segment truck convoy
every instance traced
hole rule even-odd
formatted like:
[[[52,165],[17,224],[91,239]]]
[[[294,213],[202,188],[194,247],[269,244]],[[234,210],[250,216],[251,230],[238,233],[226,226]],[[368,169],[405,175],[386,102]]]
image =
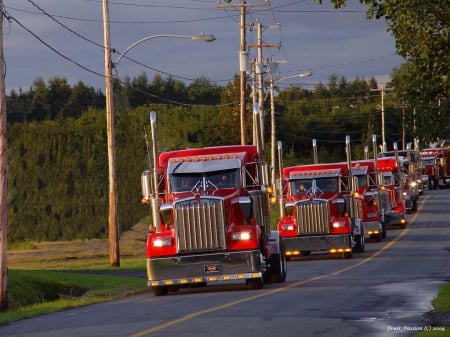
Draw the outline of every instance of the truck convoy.
[[[357,217],[357,206],[352,196],[355,191],[354,181],[351,174],[350,147],[349,138],[346,138],[347,163],[336,163],[303,165],[288,167],[281,169],[281,179],[282,185],[280,203],[280,219],[278,223],[278,230],[285,246],[287,259],[302,255],[309,255],[313,252],[324,252],[334,254],[340,254],[345,258],[351,258],[354,251],[359,252],[364,251],[365,243],[361,219]]]
[[[269,198],[270,194],[266,163],[262,161],[259,147],[254,145],[223,146],[180,150],[157,154],[156,137],[156,113],[151,112],[153,168],[143,172],[141,177],[142,187],[142,201],[151,207],[152,220],[146,246],[146,253],[148,284],[156,296],[165,295],[170,291],[176,291],[184,287],[203,285],[217,281],[245,281],[249,289],[258,289],[268,282],[284,282],[286,278],[286,262],[283,246],[283,240],[277,231],[271,231],[269,221]]]
[[[447,185],[448,179],[450,179],[450,148],[429,148],[427,149],[422,149],[420,152],[420,160],[423,165],[423,175],[427,176],[429,180],[429,188],[432,189],[439,188],[439,185],[443,187]]]

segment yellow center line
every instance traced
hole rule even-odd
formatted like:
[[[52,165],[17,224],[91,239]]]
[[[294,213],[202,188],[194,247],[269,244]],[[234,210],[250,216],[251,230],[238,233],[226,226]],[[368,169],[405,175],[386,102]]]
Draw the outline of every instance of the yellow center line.
[[[202,315],[205,314],[221,310],[232,306],[251,301],[293,288],[329,277],[338,275],[364,264],[367,263],[395,244],[399,239],[409,232],[409,227],[412,222],[414,222],[419,212],[423,207],[424,203],[421,203],[406,227],[401,232],[396,238],[386,244],[380,249],[361,261],[350,266],[346,267],[334,272],[313,277],[306,280],[300,281],[278,288],[263,292],[259,294],[223,304],[223,305],[216,306],[208,309],[198,311],[153,327],[131,335],[128,337],[142,337],[161,330],[181,323]],[[424,198],[428,200],[428,197]]]

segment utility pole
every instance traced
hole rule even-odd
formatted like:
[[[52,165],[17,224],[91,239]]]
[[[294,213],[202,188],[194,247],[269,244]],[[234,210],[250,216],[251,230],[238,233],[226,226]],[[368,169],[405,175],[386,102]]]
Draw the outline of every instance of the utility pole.
[[[7,212],[7,158],[7,117],[5,93],[4,59],[3,46],[3,1],[0,0],[0,75],[0,311],[6,311],[8,308],[8,290],[7,246],[7,225],[8,221]]]
[[[239,51],[240,73],[240,113],[241,135],[241,145],[247,145],[246,128],[246,87],[247,65],[247,57],[248,53],[246,43],[246,11],[247,7],[269,6],[269,3],[266,2],[261,4],[247,4],[246,0],[241,0],[239,4],[236,5],[231,3],[225,4],[218,3],[217,8],[240,8],[240,47]],[[231,0],[227,0],[227,2],[231,2]]]
[[[382,122],[381,120],[382,128],[382,151],[385,152],[387,151],[386,145],[385,130],[385,119],[384,100],[384,95],[385,91],[389,91],[394,89],[392,88],[385,88],[384,86],[380,87],[382,88],[372,89],[369,91],[374,91],[381,92],[381,104]]]
[[[406,148],[406,138],[405,121],[405,108],[409,107],[408,106],[405,102],[401,102],[403,103],[399,106],[402,110],[402,149],[405,150]]]
[[[263,67],[266,65],[263,61],[263,54],[262,52],[263,48],[281,48],[280,44],[264,44],[262,38],[262,28],[280,28],[280,25],[264,26],[258,21],[256,25],[257,35],[257,44],[249,44],[248,48],[257,48],[257,56],[255,64],[255,74],[258,80],[258,101],[260,112],[259,117],[259,121],[254,122],[259,122],[260,126],[261,134],[264,135],[264,121],[265,117],[264,110],[264,83],[263,76],[265,72]],[[262,146],[264,149],[264,138],[263,140]]]
[[[119,234],[118,227],[117,194],[116,163],[115,156],[115,139],[113,99],[112,63],[111,58],[109,17],[108,0],[103,0],[103,18],[104,40],[105,70],[105,88],[106,104],[107,126],[107,142],[108,152],[109,174],[109,253],[110,266],[120,266]]]

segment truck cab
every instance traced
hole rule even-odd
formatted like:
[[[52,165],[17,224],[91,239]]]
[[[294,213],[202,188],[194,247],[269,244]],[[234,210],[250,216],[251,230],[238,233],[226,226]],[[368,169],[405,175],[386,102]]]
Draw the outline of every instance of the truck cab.
[[[353,218],[354,208],[350,184],[351,179],[346,168],[346,163],[337,163],[333,164],[317,164],[289,167],[282,169],[282,178],[284,187],[282,216],[278,224],[278,230],[285,243],[287,258],[303,255],[309,255],[313,252],[324,252],[334,254],[340,254],[345,258],[351,258],[354,248],[363,250],[360,219]]]
[[[154,167],[142,173],[142,202],[150,206],[151,220],[146,245],[146,254],[148,285],[156,296],[165,295],[171,290],[178,290],[185,287],[203,285],[217,281],[245,281],[249,289],[257,289],[269,282],[284,282],[286,278],[286,265],[282,240],[277,231],[271,231],[269,220],[269,188],[266,163],[262,161],[257,147],[253,145],[234,145],[170,151],[158,154],[154,144]]]

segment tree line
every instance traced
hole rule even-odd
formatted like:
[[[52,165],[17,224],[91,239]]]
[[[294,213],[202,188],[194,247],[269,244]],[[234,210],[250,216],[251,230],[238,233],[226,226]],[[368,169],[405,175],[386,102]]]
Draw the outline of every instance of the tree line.
[[[12,92],[7,97],[9,147],[8,186],[8,237],[11,242],[29,240],[65,240],[108,237],[108,169],[105,101],[103,93],[81,83],[70,86],[65,78],[53,78],[46,83],[39,78],[28,91]],[[119,226],[121,231],[126,230],[147,215],[149,210],[140,203],[141,192],[140,174],[150,166],[147,146],[151,145],[149,130],[149,112],[153,110],[157,112],[159,150],[169,150],[240,143],[239,76],[224,86],[219,86],[202,77],[187,85],[171,78],[163,78],[157,74],[150,82],[144,74],[136,78],[114,83],[114,93]],[[364,146],[371,144],[372,134],[380,134],[381,119],[379,94],[370,91],[377,86],[375,79],[356,79],[351,81],[331,75],[327,84],[320,84],[309,90],[296,86],[278,90],[275,99],[276,139],[283,141],[284,166],[312,162],[312,138],[317,140],[320,161],[327,162],[345,159],[344,143],[346,134],[351,136],[354,158],[363,158]],[[405,109],[398,106],[396,95],[386,95],[386,137],[389,143],[402,141],[402,130],[406,130],[408,142],[412,140],[412,127],[402,117]],[[264,132],[266,161],[270,162],[270,113],[267,101]],[[246,132],[251,140],[251,116],[249,112]],[[251,111],[251,98],[247,110]]]

